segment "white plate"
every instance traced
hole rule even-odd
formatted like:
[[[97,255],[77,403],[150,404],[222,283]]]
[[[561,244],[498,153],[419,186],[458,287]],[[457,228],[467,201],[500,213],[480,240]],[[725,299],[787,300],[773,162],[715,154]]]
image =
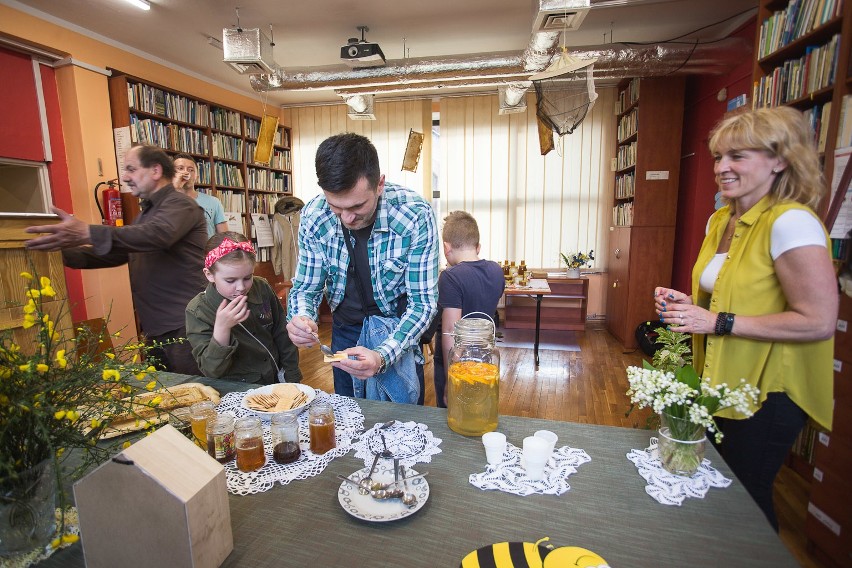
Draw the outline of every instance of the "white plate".
[[[346,512],[355,517],[366,521],[377,522],[384,522],[397,520],[410,516],[422,508],[429,497],[430,492],[428,483],[424,477],[408,481],[408,490],[417,497],[417,504],[410,508],[402,503],[401,499],[378,500],[368,495],[362,495],[358,492],[358,488],[347,482],[342,482],[338,492],[339,502]],[[392,463],[379,465],[373,476],[374,480],[384,483],[393,482],[394,478]],[[359,480],[367,476],[370,468],[364,468],[348,476],[354,480]],[[415,470],[406,468],[406,477],[417,475]]]
[[[243,409],[262,417],[270,418],[276,414],[288,414],[296,416],[302,413],[310,404],[316,396],[316,391],[312,387],[298,383],[294,383],[307,397],[307,401],[302,405],[292,409],[279,412],[269,412],[252,409],[246,402],[246,397],[256,394],[272,394],[274,385],[269,385],[246,391],[240,404]]]

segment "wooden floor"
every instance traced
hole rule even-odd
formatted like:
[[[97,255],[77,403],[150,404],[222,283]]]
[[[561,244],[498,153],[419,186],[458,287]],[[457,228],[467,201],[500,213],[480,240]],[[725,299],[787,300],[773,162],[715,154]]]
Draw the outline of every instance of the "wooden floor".
[[[545,350],[540,352],[540,367],[537,373],[534,369],[533,349],[501,347],[500,414],[623,427],[644,427],[648,414],[636,412],[627,415],[630,405],[626,392],[628,386],[625,370],[628,365],[640,365],[644,355],[639,351],[624,352],[623,347],[599,324],[589,324],[586,331],[575,333],[580,351],[565,351]],[[803,533],[808,496],[808,484],[798,474],[784,467],[776,482],[775,493],[781,539],[804,568],[825,568],[822,564],[808,554]],[[327,392],[334,392],[331,368],[323,363],[319,348],[301,350],[300,366],[304,383]],[[432,365],[429,361],[425,367],[427,405],[435,406]],[[321,324],[319,334],[324,343],[330,343],[330,324]]]

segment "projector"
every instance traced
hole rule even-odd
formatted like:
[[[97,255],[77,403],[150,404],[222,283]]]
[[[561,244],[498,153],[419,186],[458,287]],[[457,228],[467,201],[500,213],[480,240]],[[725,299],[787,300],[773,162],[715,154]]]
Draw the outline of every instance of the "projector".
[[[378,44],[362,41],[358,42],[357,37],[349,40],[348,44],[341,47],[341,54],[340,56],[344,63],[354,68],[367,68],[384,66],[386,62],[384,55]]]

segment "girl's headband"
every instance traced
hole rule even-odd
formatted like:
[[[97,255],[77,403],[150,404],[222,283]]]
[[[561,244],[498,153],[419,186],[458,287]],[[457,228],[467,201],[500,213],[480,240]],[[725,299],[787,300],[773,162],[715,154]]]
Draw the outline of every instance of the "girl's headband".
[[[255,250],[250,241],[240,242],[235,242],[229,238],[225,238],[222,243],[207,253],[204,264],[205,268],[209,269],[212,265],[228,254],[236,250],[242,250],[253,255],[256,254]]]

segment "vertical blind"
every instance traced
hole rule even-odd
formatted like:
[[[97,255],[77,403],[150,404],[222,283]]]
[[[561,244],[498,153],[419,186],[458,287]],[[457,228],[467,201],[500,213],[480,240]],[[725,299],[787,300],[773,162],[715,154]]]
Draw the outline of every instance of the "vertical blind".
[[[430,150],[435,156],[440,197],[432,202],[440,217],[458,208],[470,212],[477,220],[481,232],[482,257],[496,261],[524,259],[531,267],[559,267],[559,252],[596,250],[595,268],[605,269],[605,250],[611,218],[613,176],[610,167],[615,151],[615,88],[598,89],[599,99],[577,131],[557,141],[557,149],[544,156],[540,156],[534,94],[528,95],[527,112],[500,116],[497,95],[442,98],[440,102],[440,144],[431,145],[431,102],[423,100],[375,103],[376,121],[354,121],[348,118],[346,105],[292,108],[290,113],[293,130],[294,186],[296,195],[306,201],[318,193],[314,162],[316,147],[328,136],[342,132],[357,132],[370,138],[378,150],[381,167],[387,179],[429,196]],[[417,174],[400,170],[410,128],[425,134],[424,148]]]

